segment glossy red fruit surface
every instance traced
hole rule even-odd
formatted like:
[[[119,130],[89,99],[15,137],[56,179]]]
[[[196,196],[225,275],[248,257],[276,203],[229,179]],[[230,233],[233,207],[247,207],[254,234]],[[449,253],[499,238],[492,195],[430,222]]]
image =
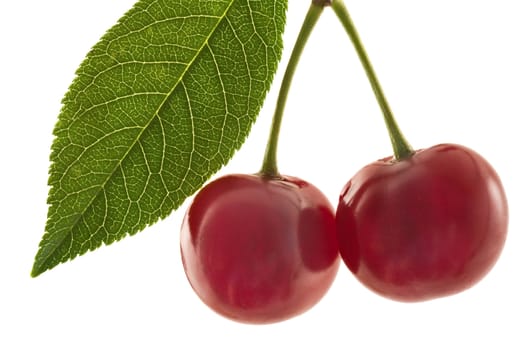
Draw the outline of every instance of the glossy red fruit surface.
[[[465,290],[480,280],[492,267],[498,258],[505,242],[508,222],[508,211],[506,197],[498,175],[485,159],[475,152],[465,147],[452,144],[443,144],[418,151],[409,158],[396,162],[389,158],[377,161],[363,168],[347,183],[342,192],[336,214],[337,232],[341,255],[346,265],[365,286],[386,297],[401,301],[421,301],[446,296]]]
[[[326,197],[316,188],[303,180],[291,177],[282,177],[278,179],[270,179],[255,175],[230,175],[218,179],[205,186],[195,197],[184,218],[181,236],[181,252],[186,275],[194,290],[207,305],[220,314],[236,321],[248,323],[267,323],[281,321],[302,313],[318,302],[331,286],[339,266],[339,255],[335,227],[334,211]]]

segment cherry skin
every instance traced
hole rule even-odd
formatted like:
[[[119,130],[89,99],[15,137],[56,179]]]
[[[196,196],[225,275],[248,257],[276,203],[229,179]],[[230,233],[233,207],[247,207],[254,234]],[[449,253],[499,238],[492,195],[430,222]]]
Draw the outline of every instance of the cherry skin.
[[[241,322],[258,324],[282,321],[302,313],[317,303],[331,286],[339,266],[339,254],[336,235],[334,210],[324,195],[312,185],[297,178],[285,176],[269,178],[258,175],[245,175],[235,174],[222,177],[205,186],[196,196],[187,211],[182,225],[181,240],[181,253],[186,274],[191,286],[204,303],[223,316]]]
[[[421,301],[452,295],[470,287],[484,277],[493,266],[501,253],[506,237],[508,221],[508,210],[506,198],[500,179],[488,162],[477,153],[465,147],[452,144],[441,144],[415,153],[405,159],[397,161],[390,158],[377,161],[361,169],[346,185],[341,193],[336,215],[337,232],[341,256],[346,265],[365,286],[381,295],[395,300],[408,302]]]

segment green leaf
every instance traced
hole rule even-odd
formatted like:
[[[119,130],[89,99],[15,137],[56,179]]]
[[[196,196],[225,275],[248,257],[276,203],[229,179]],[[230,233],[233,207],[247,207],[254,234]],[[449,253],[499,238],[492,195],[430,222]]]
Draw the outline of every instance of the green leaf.
[[[79,255],[136,233],[169,214],[227,162],[244,141],[262,105],[280,60],[287,2],[281,0],[141,0],[112,27],[91,50],[77,71],[77,75],[63,101],[63,107],[54,130],[55,137],[51,151],[49,204],[48,219],[31,274],[35,276]]]

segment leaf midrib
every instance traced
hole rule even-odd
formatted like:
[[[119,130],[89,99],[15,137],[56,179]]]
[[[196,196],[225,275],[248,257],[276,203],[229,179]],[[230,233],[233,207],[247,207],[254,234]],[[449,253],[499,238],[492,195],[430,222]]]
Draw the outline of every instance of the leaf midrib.
[[[108,175],[104,182],[100,186],[100,190],[94,195],[75,221],[66,232],[58,239],[59,243],[55,244],[54,248],[48,252],[47,256],[40,260],[42,262],[37,265],[35,261],[35,268],[33,269],[32,276],[35,277],[48,269],[45,266],[54,253],[63,243],[66,238],[71,235],[73,230],[84,216],[86,212],[92,205],[95,200],[103,191],[108,182],[114,175],[121,165],[123,160],[127,158],[129,154],[142,137],[146,129],[148,129],[155,117],[159,116],[160,111],[182,81],[195,61],[202,53],[208,44],[210,39],[215,33],[218,27],[227,16],[228,13],[236,0],[231,0],[229,4],[225,9],[222,15],[217,17],[218,19],[216,23],[202,44],[193,57],[186,66],[179,78],[175,83],[170,91],[167,92],[165,98],[160,102],[158,107],[152,116],[139,133],[126,152],[116,164],[112,171],[108,173]],[[71,240],[71,244],[68,250],[70,253],[73,240]],[[78,156],[82,156],[87,149]],[[65,173],[70,169],[68,168]]]

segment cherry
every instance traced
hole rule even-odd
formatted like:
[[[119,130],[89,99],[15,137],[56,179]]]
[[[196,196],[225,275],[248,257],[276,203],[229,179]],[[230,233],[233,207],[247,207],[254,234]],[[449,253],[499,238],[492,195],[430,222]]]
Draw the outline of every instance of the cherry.
[[[331,286],[339,266],[339,254],[335,229],[334,211],[326,197],[314,186],[297,178],[285,176],[270,178],[259,175],[228,175],[211,182],[196,195],[184,218],[181,236],[181,252],[186,275],[192,287],[205,304],[220,314],[234,320],[247,323],[267,323],[281,321],[302,313],[318,302]]]
[[[401,301],[422,301],[458,293],[472,286],[484,277],[493,266],[501,253],[506,238],[508,222],[508,207],[503,187],[497,173],[484,158],[469,148],[453,144],[442,144],[424,150],[414,151],[404,137],[393,115],[374,70],[347,9],[341,0],[333,0],[331,5],[353,44],[365,71],[382,112],[394,152],[394,156],[377,161],[361,169],[346,185],[341,193],[336,214],[337,235],[341,255],[346,265],[365,286],[386,297]]]
[[[341,255],[346,265],[365,286],[386,297],[402,301],[420,301],[446,296],[465,290],[480,280],[491,268],[498,258],[505,242],[508,219],[508,210],[505,194],[499,177],[487,161],[474,151],[462,146],[451,144],[441,144],[415,153],[401,160],[388,158],[377,161],[361,169],[346,185],[341,194],[336,214],[337,231]]]
[[[261,171],[252,175],[235,174],[222,177],[205,186],[195,197],[184,218],[181,236],[181,253],[186,274],[191,285],[203,302],[221,315],[240,322],[261,324],[282,321],[300,314],[312,307],[322,298],[332,284],[340,264],[336,233],[334,211],[329,201],[316,187],[298,178],[280,175],[277,165],[277,146],[285,104],[293,76],[305,45],[325,5],[313,2],[307,13],[288,62],[280,89]]]
[[[283,77],[261,170],[257,174],[249,175],[235,174],[222,177],[205,186],[195,197],[184,218],[181,236],[181,253],[186,274],[191,285],[203,302],[221,315],[240,322],[261,324],[282,321],[300,314],[312,307],[320,300],[330,287],[338,270],[340,262],[336,233],[334,211],[329,201],[316,187],[298,178],[280,175],[277,165],[277,147],[284,109],[292,79],[304,47],[325,5],[312,2],[299,33]]]

